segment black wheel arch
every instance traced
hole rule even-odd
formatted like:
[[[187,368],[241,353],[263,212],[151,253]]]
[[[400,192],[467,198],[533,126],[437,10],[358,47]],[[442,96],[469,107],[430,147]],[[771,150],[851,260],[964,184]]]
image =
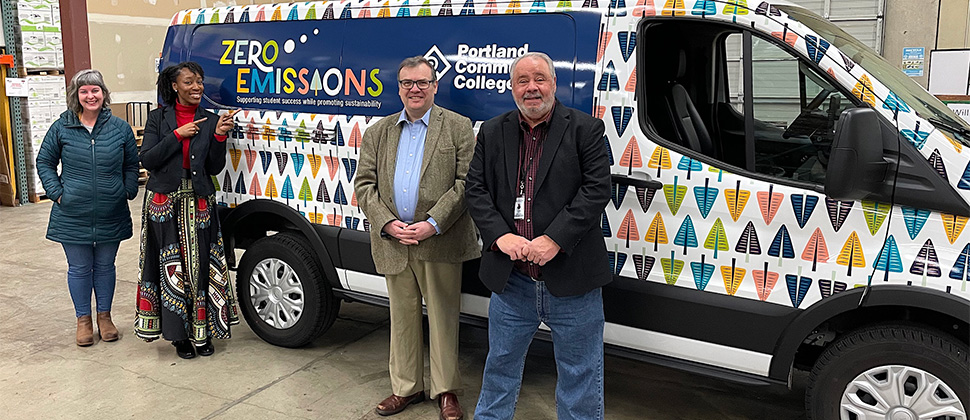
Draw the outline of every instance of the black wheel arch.
[[[928,288],[900,285],[879,285],[870,287],[863,302],[864,288],[855,288],[824,299],[809,307],[792,322],[777,342],[769,370],[769,377],[787,382],[799,353],[805,354],[810,346],[819,350],[807,357],[815,357],[825,348],[806,343],[810,337],[823,326],[839,334],[845,333],[862,327],[881,323],[906,322],[930,327],[952,336],[960,342],[970,345],[970,301],[944,292]]]
[[[220,210],[220,216],[226,249],[245,248],[255,241],[266,236],[269,231],[297,233],[305,237],[313,251],[321,272],[333,288],[342,289],[334,262],[334,257],[313,225],[296,210],[282,203],[267,199],[256,199],[244,202],[233,208],[226,207]],[[227,257],[232,256],[229,263],[232,268],[236,266],[235,258],[232,252],[227,252]]]

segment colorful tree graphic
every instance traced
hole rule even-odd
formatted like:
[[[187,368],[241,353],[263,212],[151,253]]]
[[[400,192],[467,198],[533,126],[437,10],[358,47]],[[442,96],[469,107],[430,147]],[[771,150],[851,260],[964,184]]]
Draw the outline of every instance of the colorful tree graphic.
[[[890,205],[872,201],[862,201],[862,204],[864,216],[871,235],[874,235],[878,232],[888,213],[891,209]]]
[[[854,201],[844,201],[834,200],[826,197],[825,201],[828,212],[829,219],[834,229],[837,233],[844,223],[854,204]]]
[[[779,257],[779,266],[781,266],[783,259],[793,259],[795,256],[790,236],[787,227],[783,224],[776,233],[776,234],[768,250],[768,256]]]
[[[284,172],[288,163],[289,157],[285,152],[275,152],[276,159],[279,175],[283,175]]]
[[[262,171],[264,175],[267,173],[271,163],[272,163],[272,152],[268,151],[261,150],[259,153],[261,160],[262,167]]]
[[[823,299],[831,296],[835,294],[846,290],[847,284],[843,282],[839,281],[824,279],[820,279],[818,282],[820,294]],[[834,271],[833,274],[834,277]]]
[[[709,15],[713,15],[717,14],[716,9],[716,5],[714,0],[699,0],[695,3],[691,13],[693,15],[705,17]]]
[[[300,194],[299,196],[300,200],[303,200],[303,206],[306,207],[306,201],[313,201],[313,191],[310,190],[310,182],[305,176],[303,179],[303,185],[300,186]]]
[[[903,272],[903,268],[896,242],[893,235],[890,235],[873,264],[873,268],[883,271],[900,273]]]
[[[790,198],[793,208],[795,218],[800,228],[804,228],[808,221],[816,206],[818,201],[818,197],[813,195],[792,194]]]
[[[682,156],[678,164],[677,169],[687,171],[686,179],[690,180],[691,173],[695,171],[699,171],[703,169],[702,163],[686,156]]]
[[[679,228],[674,240],[674,244],[683,247],[683,253],[686,255],[688,248],[694,248],[698,247],[698,243],[691,217],[687,215]]]
[[[782,203],[784,198],[784,194],[773,192],[773,184],[769,184],[769,188],[768,191],[760,191],[756,193],[757,201],[766,225],[769,225],[775,216]]]
[[[779,273],[770,271],[768,269],[768,262],[764,262],[764,266],[763,270],[753,270],[752,273],[755,283],[756,291],[760,300],[766,301],[774,287],[779,277]]]
[[[655,16],[656,14],[654,0],[637,0],[636,4],[632,13],[634,17],[638,17]]]
[[[856,232],[853,231],[845,243],[836,261],[837,265],[848,266],[847,274],[848,276],[852,276],[852,267],[865,267],[866,265],[865,258],[861,243]]]
[[[339,159],[331,154],[333,152],[328,150],[328,156],[324,157],[328,170],[330,179],[334,181],[339,165]]]
[[[647,281],[649,273],[650,273],[655,263],[655,258],[652,256],[648,256],[644,253],[646,248],[642,248],[641,254],[633,255],[633,258],[637,274],[637,278],[641,281]]]
[[[610,108],[614,124],[618,137],[622,136],[632,117],[633,109],[632,107],[622,106],[614,106]],[[630,141],[633,141],[632,137]]]
[[[279,197],[279,195],[273,175],[274,174],[270,174],[264,191],[264,196],[270,198],[275,198]]]
[[[623,200],[628,190],[628,186],[614,183],[611,183],[611,201],[617,211],[621,207]]]
[[[238,165],[241,159],[242,151],[233,147],[229,149],[230,160],[234,171],[238,171]]]
[[[664,274],[665,280],[668,285],[675,285],[684,266],[684,261],[676,259],[673,251],[672,250],[670,258],[661,258],[661,264]]]
[[[949,274],[949,278],[962,281],[961,291],[966,291],[967,275],[970,274],[967,269],[968,265],[968,259],[970,259],[970,242],[963,249],[957,258]]]
[[[741,236],[736,244],[735,251],[746,255],[745,259],[745,263],[749,262],[750,254],[759,255],[762,253],[757,233],[755,228],[753,222],[749,221],[743,231]]]
[[[724,228],[720,218],[717,218],[705,241],[704,246],[706,249],[710,249],[714,251],[714,259],[717,259],[717,251],[728,251],[729,247],[728,242]]]
[[[350,153],[348,153],[347,157],[341,159],[344,167],[348,182],[352,181],[356,172],[358,164],[358,160],[351,157]]]
[[[729,210],[732,220],[736,222],[740,216],[750,196],[750,191],[740,189],[740,180],[738,180],[735,189],[725,189],[725,200]]]
[[[635,191],[640,205],[643,212],[647,212],[652,202],[655,195],[656,189],[649,188],[643,187],[635,187]]]
[[[914,130],[904,129],[899,132],[903,135],[904,139],[905,138],[918,149],[921,150],[925,144],[926,140],[929,136],[929,132],[919,130],[920,125],[920,121],[917,121]]]
[[[915,239],[927,221],[931,211],[905,206],[901,209],[904,217],[904,221],[909,235],[911,239]]]
[[[933,169],[945,180],[949,180],[948,179],[943,159],[938,149],[934,149],[929,158],[928,157],[928,162]]]
[[[725,0],[725,5],[722,11],[723,14],[732,16],[732,21],[737,23],[737,15],[747,15],[748,13],[747,4],[746,0]]]
[[[648,168],[656,168],[658,179],[661,175],[661,169],[671,169],[672,166],[668,149],[658,145],[654,150],[647,164]],[[622,166],[622,159],[621,164]]]
[[[871,81],[865,73],[859,79],[859,83],[856,83],[852,91],[852,94],[875,109],[875,97]]]
[[[684,16],[686,13],[684,4],[684,0],[666,0],[666,1],[661,12],[661,16],[666,16],[670,17],[675,16]]]
[[[736,259],[732,258],[731,266],[721,266],[720,268],[726,291],[729,295],[734,296],[743,280],[746,270],[743,268],[736,266]]]
[[[246,194],[247,190],[246,186],[244,182],[244,176],[245,175],[241,174],[237,177],[237,180],[235,188],[235,193],[240,194]]]
[[[715,266],[711,264],[705,263],[705,255],[702,253],[700,262],[691,262],[690,264],[696,289],[701,291],[705,290],[711,278],[715,268]]]
[[[629,248],[630,240],[636,241],[640,239],[636,222],[632,210],[628,210],[616,234],[616,238],[626,240],[626,248]]]
[[[812,262],[812,271],[816,271],[817,263],[820,262],[826,263],[829,257],[825,240],[820,228],[816,228],[808,242],[801,256],[803,260]]]
[[[316,197],[316,201],[320,202],[329,203],[331,202],[331,199],[325,181],[321,180],[319,184]]]
[[[798,275],[790,274],[786,274],[785,276],[791,302],[795,308],[798,308],[802,302],[810,287],[812,282],[811,278],[801,276],[801,267],[798,267]]]
[[[649,242],[654,242],[654,252],[658,252],[658,244],[668,244],[668,239],[667,235],[661,214],[657,212],[650,225],[644,239]],[[632,211],[628,211],[628,216],[632,217]],[[633,225],[635,231],[635,222]]]
[[[694,195],[699,209],[701,213],[702,217],[706,219],[714,204],[719,192],[718,188],[709,187],[709,179],[705,178],[704,187],[694,187]]]
[[[614,251],[608,251],[608,257],[610,266],[612,273],[619,276],[623,266],[627,258],[627,254],[625,253],[619,252],[616,245],[614,245]]]
[[[663,188],[668,207],[672,214],[676,216],[678,211],[688,190],[688,187],[683,185],[678,185],[678,176],[674,176],[674,182],[671,184],[665,184]]]
[[[961,216],[943,213],[941,217],[947,237],[950,243],[953,244],[957,239],[966,225],[968,218]]]
[[[632,175],[632,168],[642,168],[643,164],[641,155],[636,137],[631,137],[621,157],[619,164],[622,167],[628,167],[628,175]],[[668,157],[668,169],[669,167],[669,155]]]
[[[927,276],[934,277],[942,277],[941,268],[931,239],[927,239],[917,255],[910,269],[910,273],[922,276],[922,285],[926,287],[926,280]]]
[[[250,189],[249,193],[254,196],[255,199],[257,197],[263,194],[260,186],[259,178],[258,180],[258,174],[253,173],[253,178],[250,185]]]

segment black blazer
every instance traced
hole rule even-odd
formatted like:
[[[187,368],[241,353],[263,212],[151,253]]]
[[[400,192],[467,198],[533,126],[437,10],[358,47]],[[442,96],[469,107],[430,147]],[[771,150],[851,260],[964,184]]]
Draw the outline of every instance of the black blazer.
[[[610,167],[603,138],[605,129],[602,121],[578,110],[566,107],[557,101],[539,163],[533,201],[533,224],[536,237],[546,234],[561,247],[560,253],[542,267],[542,279],[554,296],[579,295],[609,283],[612,277],[601,227],[601,216],[610,198]],[[491,246],[505,233],[514,233],[513,207],[516,193],[515,187],[521,135],[517,111],[511,111],[483,123],[478,134],[475,152],[466,180],[466,205],[482,235],[483,249],[479,275],[484,284],[493,292],[502,293],[514,264],[507,255]]]
[[[173,106],[167,106],[150,111],[148,115],[143,142],[139,155],[144,168],[151,172],[145,189],[155,192],[166,194],[176,191],[179,187],[183,171],[182,145],[173,132],[178,126],[176,122],[176,112]],[[201,123],[199,133],[191,138],[190,144],[192,180],[195,193],[200,196],[206,196],[216,192],[210,177],[222,171],[226,162],[226,143],[215,140],[214,135],[219,116],[200,107],[196,111],[194,121],[207,116],[207,120]]]

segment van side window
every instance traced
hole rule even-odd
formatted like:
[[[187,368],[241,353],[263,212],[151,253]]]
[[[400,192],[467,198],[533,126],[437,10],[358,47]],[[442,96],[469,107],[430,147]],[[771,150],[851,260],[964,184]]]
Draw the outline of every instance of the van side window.
[[[770,40],[764,39],[733,26],[704,22],[678,22],[659,20],[642,24],[646,39],[677,39],[681,41],[666,43],[647,43],[640,57],[646,62],[638,66],[644,74],[640,80],[655,80],[659,82],[643,85],[641,94],[646,104],[645,123],[662,138],[697,153],[745,170],[773,177],[815,184],[823,184],[835,126],[842,111],[856,105],[855,99],[836,88],[806,62]],[[745,89],[744,67],[750,68],[749,88]],[[750,55],[744,56],[745,42],[750,42]],[[753,121],[746,121],[746,109],[750,111]]]
[[[835,124],[842,111],[855,105],[835,87],[802,61],[772,43],[757,37],[751,37],[752,92],[750,96],[743,93],[742,34],[730,34],[723,40],[728,61],[729,95],[733,108],[742,116],[746,97],[750,97],[753,104],[755,151],[755,171],[767,175],[820,184],[824,184],[829,152],[832,143]]]

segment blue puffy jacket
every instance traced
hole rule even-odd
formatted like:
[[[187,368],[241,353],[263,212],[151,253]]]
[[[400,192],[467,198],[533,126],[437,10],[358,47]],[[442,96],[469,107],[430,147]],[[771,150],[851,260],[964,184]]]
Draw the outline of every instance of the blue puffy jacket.
[[[111,115],[110,109],[102,109],[91,133],[82,125],[77,115],[68,109],[51,126],[44,139],[37,157],[36,168],[48,197],[54,201],[50,216],[47,238],[56,242],[74,244],[92,244],[98,242],[116,242],[132,237],[132,222],[127,201],[135,198],[138,191],[138,173],[139,163],[136,142],[131,128],[126,122]],[[58,174],[58,163],[61,167]]]

